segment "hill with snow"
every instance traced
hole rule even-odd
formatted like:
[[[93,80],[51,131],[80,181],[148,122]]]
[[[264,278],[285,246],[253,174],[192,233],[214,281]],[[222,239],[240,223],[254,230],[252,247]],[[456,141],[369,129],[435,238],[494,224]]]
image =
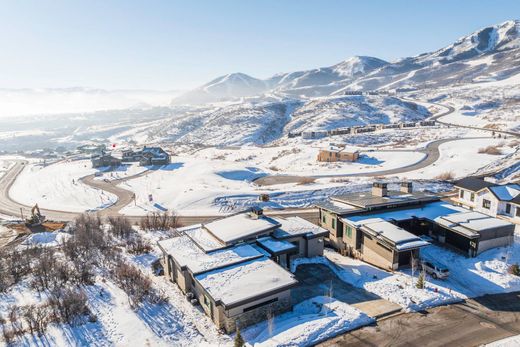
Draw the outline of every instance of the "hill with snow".
[[[234,100],[242,98],[275,94],[284,97],[316,97],[334,94],[340,95],[349,90],[365,90],[411,88],[418,89],[432,87],[439,87],[462,83],[476,83],[504,79],[520,73],[520,21],[513,20],[481,29],[459,39],[452,44],[432,52],[406,58],[393,62],[388,62],[374,57],[356,56],[332,66],[303,71],[278,74],[269,78],[262,80],[240,73],[226,75],[218,78],[200,87],[173,99],[173,104],[195,104]]]

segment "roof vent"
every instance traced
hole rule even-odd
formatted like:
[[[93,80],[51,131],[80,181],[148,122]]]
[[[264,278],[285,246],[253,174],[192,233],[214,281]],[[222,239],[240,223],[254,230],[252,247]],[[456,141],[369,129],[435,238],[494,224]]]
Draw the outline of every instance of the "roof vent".
[[[263,209],[259,207],[252,207],[250,213],[251,218],[254,219],[259,219],[262,215],[263,217]]]
[[[413,186],[412,182],[401,182],[400,187],[400,191],[404,193],[412,193],[413,191]]]
[[[373,196],[386,197],[388,194],[387,183],[378,182],[374,182],[372,186],[372,194]]]

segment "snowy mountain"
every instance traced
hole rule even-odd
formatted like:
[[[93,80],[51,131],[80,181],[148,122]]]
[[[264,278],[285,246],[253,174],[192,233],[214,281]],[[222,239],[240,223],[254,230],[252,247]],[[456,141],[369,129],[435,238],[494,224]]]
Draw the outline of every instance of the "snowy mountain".
[[[228,100],[237,98],[257,95],[267,90],[269,85],[266,82],[242,73],[233,73],[219,77],[200,87],[186,93],[174,99],[174,103],[179,104],[196,104],[209,103]]]
[[[513,20],[481,29],[459,39],[452,44],[430,53],[426,53],[389,63],[375,57],[356,56],[332,66],[309,70],[278,74],[265,80],[260,80],[244,74],[230,74],[216,79],[173,100],[173,104],[192,103],[196,104],[220,101],[235,100],[242,97],[249,97],[275,94],[284,97],[316,97],[334,94],[340,95],[349,90],[362,90],[439,87],[462,83],[476,83],[507,78],[520,73],[520,21]]]
[[[275,102],[246,102],[218,107],[162,122],[149,132],[152,141],[171,141],[209,145],[263,145],[279,139],[291,132],[296,132],[308,129],[330,129],[355,125],[376,124],[398,122],[423,119],[431,115],[427,109],[423,107],[410,102],[406,102],[394,97],[376,95],[368,96],[321,97],[305,101],[294,99]]]
[[[378,70],[364,76],[336,93],[341,94],[343,90],[356,89],[418,88],[447,86],[457,83],[473,83],[507,78],[520,72],[520,21],[516,20],[485,28],[458,39],[455,43],[431,53],[426,53],[413,57],[406,58],[387,65]]]

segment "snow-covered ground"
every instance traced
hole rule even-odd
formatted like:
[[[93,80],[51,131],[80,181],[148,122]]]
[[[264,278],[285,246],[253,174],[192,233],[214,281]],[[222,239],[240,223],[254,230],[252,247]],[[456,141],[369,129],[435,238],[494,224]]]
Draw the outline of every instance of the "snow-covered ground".
[[[441,154],[439,160],[430,166],[420,170],[404,173],[399,176],[413,179],[416,178],[423,178],[427,177],[434,178],[439,175],[450,171],[457,178],[464,177],[473,173],[482,167],[494,162],[514,152],[515,148],[507,145],[512,141],[500,139],[486,138],[488,139],[472,139],[443,143],[439,149]],[[479,153],[480,150],[489,146],[497,146],[502,153],[501,155],[492,155],[484,153]]]
[[[520,335],[515,335],[517,336],[513,336],[500,340],[484,345],[484,347],[516,347],[520,345]]]
[[[95,173],[97,170],[92,168],[90,161],[84,160],[79,161],[64,161],[46,166],[36,163],[31,163],[26,166],[11,188],[10,193],[10,197],[17,202],[30,206],[38,203],[41,208],[80,212],[87,210],[92,210],[101,209],[116,202],[117,197],[112,194],[92,188],[80,182],[79,179],[85,176]]]
[[[304,301],[294,306],[293,310],[245,329],[242,333],[243,338],[250,344],[256,346],[309,346],[342,333],[374,322],[374,319],[368,316],[354,307],[329,297],[318,296]]]
[[[509,265],[520,263],[520,235],[515,235],[514,242],[511,246],[494,249],[485,252],[474,258],[470,258],[437,245],[431,245],[421,249],[421,258],[443,265],[450,270],[450,276],[444,280],[436,280],[426,275],[426,289],[416,289],[418,270],[413,275],[411,269],[398,270],[392,273],[380,269],[358,260],[343,256],[326,248],[324,257],[306,258],[300,259],[293,264],[293,272],[299,264],[308,262],[321,263],[329,266],[343,281],[364,289],[401,306],[406,310],[413,311],[454,302],[470,297],[476,297],[488,294],[511,292],[520,290],[520,277],[513,275],[508,272]]]

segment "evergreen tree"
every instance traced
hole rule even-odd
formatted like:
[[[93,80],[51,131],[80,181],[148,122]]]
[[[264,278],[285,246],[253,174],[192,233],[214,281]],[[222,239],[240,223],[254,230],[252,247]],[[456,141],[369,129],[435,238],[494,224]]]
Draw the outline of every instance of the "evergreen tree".
[[[418,280],[416,284],[416,287],[420,289],[424,289],[425,285],[424,271],[419,274]]]
[[[243,347],[245,342],[241,335],[240,330],[237,325],[236,333],[234,341],[234,347]]]

